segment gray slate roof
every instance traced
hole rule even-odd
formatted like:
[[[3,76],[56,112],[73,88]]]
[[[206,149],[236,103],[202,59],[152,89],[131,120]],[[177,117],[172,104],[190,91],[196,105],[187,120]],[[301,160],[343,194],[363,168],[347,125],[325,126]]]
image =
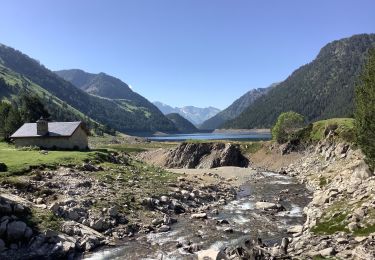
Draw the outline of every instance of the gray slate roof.
[[[81,122],[79,121],[77,122],[48,122],[48,135],[42,137],[68,137],[72,135],[76,129],[80,126]],[[36,123],[26,123],[18,129],[11,137],[12,138],[29,137],[41,137],[43,136],[37,135],[37,127]]]

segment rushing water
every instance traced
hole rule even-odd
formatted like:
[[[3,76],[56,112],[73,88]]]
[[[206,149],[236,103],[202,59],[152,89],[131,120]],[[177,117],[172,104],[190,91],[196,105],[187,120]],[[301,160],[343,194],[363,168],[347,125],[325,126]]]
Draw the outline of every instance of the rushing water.
[[[248,133],[205,133],[183,134],[172,134],[166,135],[152,136],[146,137],[150,140],[155,141],[175,141],[198,140],[219,140],[250,141],[263,140],[267,140],[271,139],[270,133],[246,132]]]
[[[194,255],[176,247],[177,241],[185,244],[189,241],[200,245],[201,249],[216,248],[223,248],[235,244],[244,239],[261,237],[269,245],[280,242],[283,236],[287,236],[286,229],[292,225],[303,224],[304,218],[302,214],[303,208],[310,200],[310,195],[305,187],[293,178],[269,172],[251,174],[251,179],[241,186],[236,199],[223,206],[219,207],[219,215],[209,215],[209,220],[190,220],[189,215],[179,216],[177,224],[172,225],[171,232],[142,235],[136,239],[129,241],[118,247],[102,250],[86,257],[91,260],[106,259],[195,259]],[[265,212],[255,208],[255,203],[259,201],[275,201],[276,197],[287,210],[277,213]],[[216,221],[222,219],[228,219],[229,225],[217,225]],[[232,233],[224,231],[229,227],[233,229]]]

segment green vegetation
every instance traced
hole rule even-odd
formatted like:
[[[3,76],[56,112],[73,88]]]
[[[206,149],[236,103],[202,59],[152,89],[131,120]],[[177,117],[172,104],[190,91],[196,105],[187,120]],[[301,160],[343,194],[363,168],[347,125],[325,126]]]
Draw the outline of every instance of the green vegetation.
[[[326,178],[322,176],[322,177],[319,178],[319,187],[322,188],[328,184],[330,182],[326,179],[328,178]]]
[[[97,158],[99,152],[95,151],[90,152],[70,151],[49,151],[48,154],[42,154],[38,151],[28,151],[18,150],[12,145],[0,142],[0,161],[5,163],[7,165],[8,171],[7,173],[1,173],[0,175],[3,176],[10,175],[26,171],[31,167],[36,166],[53,166],[74,164],[78,164],[84,161],[91,160]]]
[[[257,99],[262,96],[268,93],[269,90],[277,84],[276,83],[267,88],[260,88],[251,90],[246,93],[236,100],[228,107],[214,116],[203,122],[199,128],[202,129],[217,129],[221,127],[226,121],[236,118],[238,116]]]
[[[222,128],[268,128],[272,126],[280,114],[287,111],[294,111],[304,116],[309,123],[329,118],[352,117],[354,112],[354,89],[363,66],[368,55],[368,50],[375,46],[375,34],[362,34],[332,42],[322,48],[316,59],[293,72],[286,80],[280,83],[269,91],[266,95],[260,97],[256,100],[239,116],[235,119],[224,124]]]
[[[27,95],[23,93],[18,97],[11,103],[0,101],[0,136],[5,140],[9,140],[10,135],[16,131],[22,124],[24,122],[34,122],[42,116],[48,119],[49,114],[39,99],[35,96]],[[0,77],[0,86],[2,81]]]
[[[241,143],[241,149],[244,154],[253,154],[260,150],[263,146],[263,142],[259,141],[255,142],[245,143]]]
[[[148,108],[146,113],[141,109],[134,111],[130,111],[114,100],[109,98],[90,95],[57,75],[43,66],[37,61],[14,49],[0,44],[0,57],[1,63],[0,67],[3,74],[0,73],[0,78],[6,78],[7,84],[7,88],[0,88],[0,99],[10,99],[14,96],[17,96],[20,90],[35,94],[42,97],[43,103],[51,114],[54,120],[61,120],[61,118],[66,118],[79,119],[93,124],[92,128],[98,127],[98,123],[107,128],[125,132],[148,131],[175,131],[176,129],[172,122],[165,117],[157,108],[144,98],[129,89],[127,95],[121,96],[115,91],[117,87],[121,87],[124,83],[117,79],[104,74],[99,75],[92,84],[92,88],[102,88],[104,83],[110,90],[113,86],[117,98],[127,99],[132,106]],[[16,80],[13,80],[12,75],[17,75]],[[103,95],[99,91],[96,95]],[[79,110],[80,116],[75,112]]]
[[[56,231],[61,231],[61,227],[64,220],[55,215],[52,211],[41,209],[34,207],[32,208],[31,209],[31,214],[27,215],[26,219],[24,219],[27,224],[32,227],[40,231],[50,229]]]
[[[165,116],[172,121],[177,128],[178,131],[185,133],[193,133],[198,131],[198,129],[189,121],[183,117],[179,114],[175,113],[172,113]]]
[[[284,143],[291,140],[295,138],[295,135],[298,129],[302,127],[304,122],[304,117],[301,115],[292,111],[287,112],[283,113],[278,117],[276,124],[273,126],[272,131],[272,138],[279,143]]]
[[[375,100],[375,49],[370,51],[369,58],[361,76],[361,83],[357,86],[356,91],[356,111],[355,115],[356,121],[356,127],[357,141],[363,152],[366,156],[366,161],[371,169],[375,169]]]
[[[348,213],[344,212],[340,212],[340,213],[332,215],[330,218],[326,218],[320,221],[311,229],[313,233],[320,234],[324,234],[328,235],[333,234],[338,231],[341,231],[348,232],[345,221],[348,215]]]
[[[334,129],[337,134],[337,138],[339,138],[348,142],[354,142],[355,140],[354,121],[354,119],[348,118],[331,118],[333,119],[329,119],[320,121],[313,123],[312,129],[310,133],[309,137],[313,142],[318,141],[324,139],[327,133],[325,131],[328,129]]]

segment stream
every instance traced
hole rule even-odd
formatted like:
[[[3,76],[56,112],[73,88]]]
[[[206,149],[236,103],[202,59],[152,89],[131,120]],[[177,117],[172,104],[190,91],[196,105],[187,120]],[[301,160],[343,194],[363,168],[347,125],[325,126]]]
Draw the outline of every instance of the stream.
[[[137,235],[136,239],[124,241],[123,245],[98,251],[86,256],[86,259],[96,260],[103,259],[195,259],[194,255],[187,252],[182,248],[177,248],[178,242],[185,244],[189,241],[198,244],[202,250],[210,248],[222,249],[229,246],[238,244],[241,240],[261,238],[265,244],[270,245],[280,242],[282,238],[292,234],[287,234],[287,229],[295,225],[300,225],[304,223],[303,209],[311,199],[311,194],[304,185],[299,183],[295,178],[270,172],[258,172],[251,175],[251,179],[241,185],[235,200],[217,208],[219,214],[208,213],[208,219],[204,220],[198,219],[191,220],[189,215],[178,216],[178,222],[172,226],[171,231],[164,233],[154,233]],[[266,201],[282,204],[286,210],[278,212],[264,211],[255,207],[255,202]],[[230,224],[218,224],[217,220],[227,220]]]

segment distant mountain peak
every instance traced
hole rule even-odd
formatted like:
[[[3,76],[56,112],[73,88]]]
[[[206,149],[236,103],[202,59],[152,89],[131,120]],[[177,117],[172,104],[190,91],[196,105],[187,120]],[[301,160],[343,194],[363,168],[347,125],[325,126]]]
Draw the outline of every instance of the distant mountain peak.
[[[176,113],[180,115],[191,122],[192,123],[197,126],[209,118],[215,115],[219,112],[220,112],[220,109],[211,106],[203,108],[201,108],[193,106],[173,107],[158,101],[153,102],[153,103],[163,114],[168,115],[166,114]]]

